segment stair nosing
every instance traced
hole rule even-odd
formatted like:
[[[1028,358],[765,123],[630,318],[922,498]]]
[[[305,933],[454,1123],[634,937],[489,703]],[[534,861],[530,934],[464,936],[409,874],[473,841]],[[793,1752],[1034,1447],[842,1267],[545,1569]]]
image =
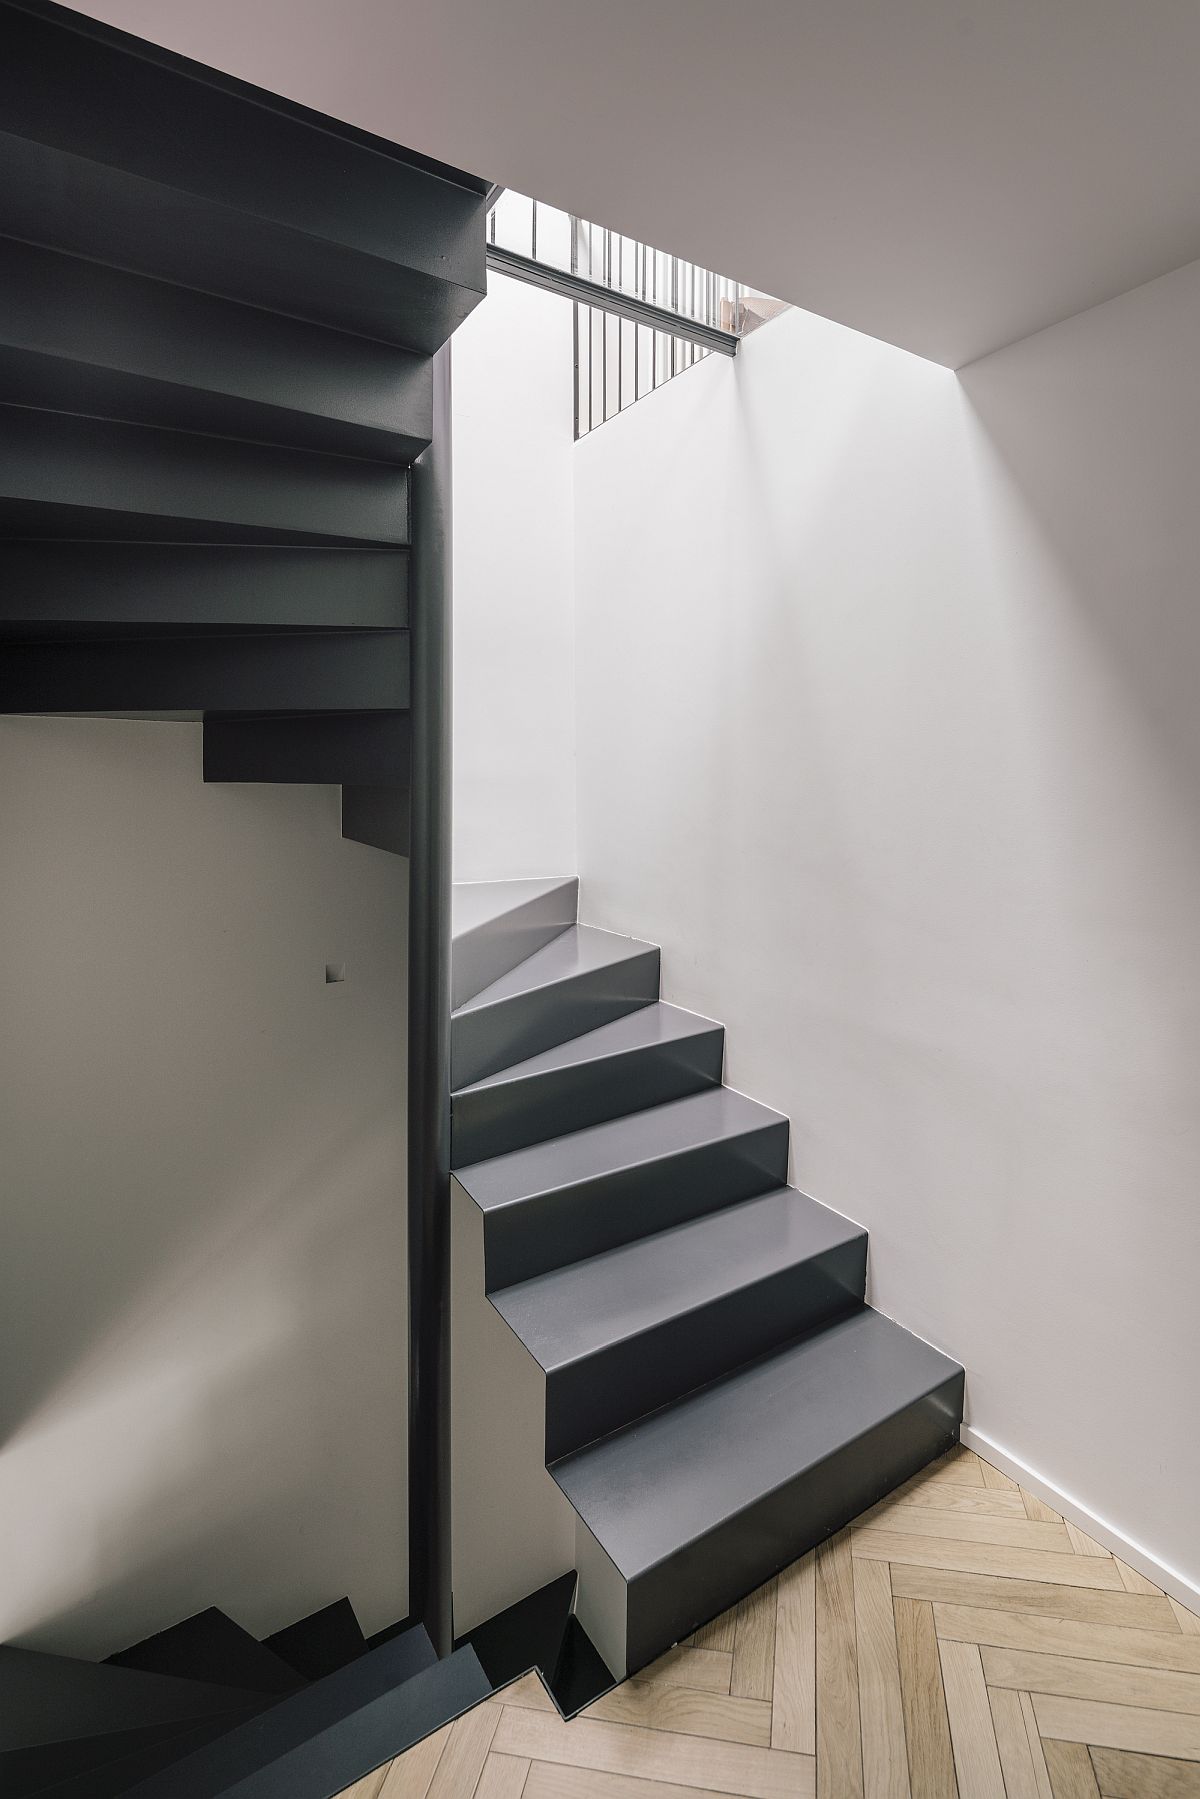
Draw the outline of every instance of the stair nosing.
[[[453,1091],[452,1100],[481,1092],[502,1092],[504,1088],[545,1075],[561,1073],[590,1066],[600,1067],[606,1062],[725,1031],[722,1023],[661,1000],[654,1000],[615,1020],[609,1020],[546,1051],[541,1051]],[[580,1055],[577,1059],[563,1062],[554,1068],[527,1073],[520,1072],[558,1048],[566,1049],[575,1044],[585,1044],[601,1031],[607,1031],[658,1006],[697,1020],[697,1028],[681,1031],[677,1036],[604,1050],[596,1055]]]
[[[706,1213],[643,1238],[638,1238],[570,1264],[530,1277],[525,1281],[513,1283],[488,1294],[488,1298],[547,1376],[560,1373],[594,1359],[609,1350],[715,1305],[838,1250],[868,1238],[866,1229],[823,1207],[846,1226],[845,1232],[819,1248],[781,1262],[775,1267],[744,1276],[705,1297],[677,1306],[602,1343],[551,1363],[544,1362],[533,1347],[517,1332],[516,1327],[497,1303],[505,1294],[542,1282],[552,1282],[574,1269],[585,1267],[591,1262],[628,1254],[641,1249],[655,1238],[672,1236],[679,1232],[691,1230],[702,1231],[728,1213],[759,1204],[776,1194],[791,1193],[816,1205],[821,1205],[793,1186],[772,1187],[762,1194],[733,1202],[730,1206]],[[823,1326],[817,1325],[780,1343],[779,1350],[804,1339]],[[845,1310],[857,1308],[865,1303],[860,1297],[847,1303]],[[746,1362],[714,1378],[727,1378]],[[764,1359],[759,1355],[749,1359],[753,1361]],[[628,1420],[629,1425],[643,1420]],[[711,1380],[700,1386],[714,1385]],[[688,1391],[700,1391],[699,1386]]]

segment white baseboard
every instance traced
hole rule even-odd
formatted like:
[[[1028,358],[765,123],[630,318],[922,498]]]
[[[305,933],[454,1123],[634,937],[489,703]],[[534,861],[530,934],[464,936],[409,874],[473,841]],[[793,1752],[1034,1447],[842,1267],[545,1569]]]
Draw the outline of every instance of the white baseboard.
[[[963,1444],[1041,1499],[1192,1612],[1200,1615],[1200,1589],[1179,1572],[1115,1528],[972,1426],[963,1424],[960,1434]]]

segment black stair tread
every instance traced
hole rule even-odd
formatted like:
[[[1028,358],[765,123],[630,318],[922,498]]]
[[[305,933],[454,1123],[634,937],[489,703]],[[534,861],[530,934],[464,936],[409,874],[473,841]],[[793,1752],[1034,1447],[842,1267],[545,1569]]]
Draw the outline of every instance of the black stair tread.
[[[266,1638],[264,1644],[309,1680],[319,1679],[348,1664],[366,1652],[367,1643],[350,1600],[344,1596]]]
[[[796,1190],[786,1186],[493,1293],[492,1302],[547,1373],[595,1353],[619,1339],[647,1332],[664,1322],[764,1280],[784,1269],[866,1235],[859,1227]]]
[[[469,933],[499,921],[507,914],[519,909],[531,901],[577,884],[577,877],[560,876],[554,877],[493,881],[461,882],[452,885],[452,939],[456,941]]]
[[[18,1799],[106,1763],[156,1747],[196,1728],[192,1724],[175,1720],[126,1730],[110,1731],[103,1734],[0,1752],[0,1792],[8,1799]]]
[[[240,1799],[253,1793],[256,1799],[330,1799],[433,1730],[490,1696],[491,1686],[469,1646],[438,1662],[426,1640],[421,1667],[402,1673],[397,1651],[424,1631],[408,1632],[278,1703],[189,1756],[127,1789],[128,1799]]]
[[[555,1191],[581,1181],[591,1181],[636,1164],[653,1161],[771,1125],[787,1123],[781,1115],[730,1088],[720,1087],[638,1112],[456,1170],[456,1177],[486,1213],[540,1193]]]
[[[547,988],[595,970],[613,966],[654,951],[654,946],[593,927],[572,925],[531,956],[455,1009],[454,1017],[464,1017],[523,994]]]
[[[289,1663],[259,1641],[218,1608],[209,1607],[108,1658],[109,1665],[240,1687],[251,1693],[282,1694],[293,1692],[303,1684],[303,1678]]]
[[[511,968],[515,967],[576,921],[578,906],[578,878],[571,876],[517,880],[456,883],[452,890],[452,1005],[461,1005]]]
[[[257,1697],[240,1688],[182,1679],[11,1646],[0,1646],[0,1751],[14,1750],[40,1744],[127,1730],[173,1720],[195,1720],[243,1709]]]
[[[28,1794],[31,1799],[120,1799],[135,1782],[171,1765],[225,1733],[271,1702],[260,1695],[254,1706],[194,1723],[176,1725],[156,1741],[147,1740],[139,1746],[118,1747],[119,1739],[112,1739],[108,1748],[95,1763],[81,1765],[77,1772],[59,1774],[49,1786],[42,1780],[36,1785],[14,1789],[14,1796]],[[92,1739],[103,1747],[104,1739]],[[8,1787],[0,1787],[8,1799]]]
[[[826,1459],[961,1372],[951,1360],[871,1308],[864,1307],[811,1336],[730,1375],[552,1465],[555,1480],[627,1582],[636,1578],[811,1468],[815,1473]]]
[[[509,1084],[658,1045],[707,1034],[723,1027],[700,1015],[660,1002],[656,1002],[458,1089],[455,1096],[478,1093],[499,1088]]]

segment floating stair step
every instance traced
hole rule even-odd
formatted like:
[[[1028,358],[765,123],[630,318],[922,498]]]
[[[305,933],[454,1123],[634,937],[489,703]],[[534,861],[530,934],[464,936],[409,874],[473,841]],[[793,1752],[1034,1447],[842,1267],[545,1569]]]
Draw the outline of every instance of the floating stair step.
[[[81,628],[133,636],[139,629],[234,627],[249,629],[404,629],[408,624],[408,555],[403,551],[313,546],[132,543],[0,540],[0,633],[10,636],[17,625],[25,636],[68,636]]]
[[[198,1749],[224,1735],[266,1707],[260,1697],[259,1703],[252,1708],[183,1727],[175,1726],[169,1737],[112,1755],[105,1754],[101,1760],[72,1775],[61,1777],[49,1786],[41,1784],[28,1789],[31,1798],[36,1793],[38,1799],[121,1799],[140,1782],[164,1769],[168,1769]]]
[[[626,1587],[626,1667],[633,1672],[839,1528],[942,1451],[957,1437],[962,1408],[963,1372],[956,1364],[875,1311],[866,1307],[555,1464],[550,1471]]]
[[[458,883],[452,889],[452,1005],[460,1006],[568,929],[577,920],[578,880],[574,877],[534,880]]]
[[[341,836],[403,857],[409,854],[411,815],[411,786],[407,782],[402,785],[343,785],[341,799]]]
[[[573,925],[454,1011],[451,1035],[451,1084],[457,1089],[644,1006],[658,998],[659,950],[655,947],[590,927]]]
[[[491,1688],[472,1649],[464,1648],[437,1662],[422,1630],[407,1632],[278,1703],[199,1750],[129,1789],[129,1799],[300,1799],[330,1799],[439,1726],[491,1695]],[[425,1638],[419,1654],[413,1656],[413,1638]]]
[[[296,1691],[304,1682],[294,1668],[216,1607],[210,1607],[108,1658],[108,1665],[237,1687],[253,1693],[280,1695]]]
[[[724,1027],[698,1015],[656,1002],[455,1092],[452,1097],[452,1165],[468,1164],[721,1084]]]
[[[365,1654],[368,1646],[349,1598],[343,1597],[265,1639],[266,1646],[309,1680],[320,1679]]]
[[[409,633],[382,632],[307,632],[302,634],[147,637],[122,641],[10,642],[0,662],[0,712],[21,713],[123,712],[200,714],[214,712],[399,710],[407,708],[409,697]]]
[[[0,401],[392,462],[412,460],[431,442],[432,372],[429,362],[411,352],[24,243],[0,237]]]
[[[788,1119],[728,1088],[716,1088],[457,1170],[456,1178],[483,1211],[487,1287],[490,1293],[656,1233],[785,1184],[789,1136]]]
[[[76,15],[52,19],[5,6],[0,14],[0,171],[0,233],[318,322],[429,354],[438,348],[486,292],[484,221],[487,183]]]
[[[359,714],[317,714],[277,718],[207,719],[203,731],[204,781],[272,783],[367,783],[407,787],[410,776],[410,716],[407,712]]]
[[[48,1743],[92,1737],[176,1721],[188,1722],[243,1709],[257,1697],[235,1686],[220,1685],[150,1673],[8,1646],[0,1646],[0,1751],[6,1752]]]
[[[865,1295],[867,1233],[793,1188],[782,1188],[492,1294],[493,1304],[546,1373],[546,1459],[556,1460],[858,1306]]]
[[[229,1726],[223,1719],[215,1727],[210,1719],[206,1725],[194,1726],[173,1721],[136,1729],[113,1731],[97,1736],[50,1743],[0,1753],[0,1793],[7,1799],[18,1799],[94,1771],[100,1766],[158,1749],[197,1729],[223,1729]]]
[[[389,548],[408,544],[408,469],[393,464],[72,415],[22,405],[0,407],[0,533],[6,537],[238,542],[333,543]]]

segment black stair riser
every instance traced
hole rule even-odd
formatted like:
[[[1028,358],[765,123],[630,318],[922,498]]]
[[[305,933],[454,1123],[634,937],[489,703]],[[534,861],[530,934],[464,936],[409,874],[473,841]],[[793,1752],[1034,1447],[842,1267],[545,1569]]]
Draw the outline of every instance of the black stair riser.
[[[537,1075],[452,1095],[452,1166],[460,1167],[694,1093],[721,1083],[724,1029],[716,1025],[708,1032],[667,1040]]]
[[[318,544],[323,540],[387,547],[404,546],[408,540],[408,471],[397,465],[90,418],[20,406],[0,407],[0,495],[8,519],[0,521],[2,535],[141,537],[169,541],[185,523],[208,537],[236,543],[241,533],[269,533]]]
[[[283,311],[432,353],[486,291],[483,228],[485,184],[77,16],[42,18],[6,6],[0,16],[0,114],[24,155],[7,152],[8,178],[0,187],[0,231]]]
[[[789,1146],[789,1121],[781,1118],[761,1127],[521,1200],[484,1213],[486,1286],[490,1293],[770,1190],[785,1181]]]
[[[490,1686],[472,1650],[465,1647],[441,1662],[436,1661],[377,1695],[353,1704],[348,1688],[334,1701],[330,1689],[373,1659],[370,1655],[316,1683],[176,1764],[128,1789],[128,1799],[263,1799],[331,1799],[429,1733],[491,1695]]]
[[[99,1767],[157,1750],[163,1745],[177,1742],[182,1735],[190,1735],[192,1727],[173,1721],[136,1729],[114,1731],[103,1735],[69,1740],[0,1753],[0,1793],[7,1799],[19,1799],[90,1771],[94,1774]],[[213,1727],[210,1720],[208,1725],[194,1727],[200,1730]],[[226,1728],[223,1720],[216,1728]]]
[[[248,1703],[248,1696],[232,1686],[215,1686],[3,1645],[0,1649],[0,1752],[173,1722],[187,1723],[238,1709]]]
[[[265,1646],[284,1659],[308,1680],[319,1679],[356,1659],[367,1651],[368,1646],[349,1598],[341,1598],[265,1639]]]
[[[627,1670],[631,1675],[657,1657],[665,1647],[685,1637],[824,1540],[952,1445],[958,1439],[964,1380],[961,1371],[816,1467],[808,1468],[755,1505],[630,1582],[627,1589]]]
[[[495,1003],[456,1014],[451,1025],[451,1085],[460,1088],[656,1001],[659,987],[659,951],[655,947],[545,986],[527,990]]]
[[[548,1374],[546,1384],[546,1459],[548,1464],[719,1377],[731,1370],[860,1306],[865,1292],[867,1239],[864,1235],[663,1323],[652,1330],[620,1340],[593,1355]]]
[[[0,240],[0,401],[393,462],[411,460],[430,443],[432,400],[429,361],[410,352],[7,238]]]
[[[273,1696],[295,1692],[304,1682],[294,1669],[219,1609],[213,1606],[107,1658],[109,1665],[184,1678],[238,1686],[250,1693]]]
[[[218,1738],[267,1707],[261,1702],[256,1706],[180,1729],[168,1738],[121,1754],[112,1759],[108,1757],[70,1778],[65,1777],[49,1787],[40,1785],[30,1790],[39,1799],[123,1799],[133,1786],[164,1768],[169,1768],[196,1750]]]
[[[410,775],[410,714],[399,712],[351,715],[330,714],[280,718],[206,719],[203,732],[203,778],[209,782],[352,783],[407,787]]]
[[[576,921],[578,902],[578,880],[570,879],[470,929],[454,933],[452,955],[452,1006],[460,1006],[570,928]]]
[[[395,786],[360,786],[343,784],[341,800],[341,834],[342,838],[406,857],[410,852],[411,806],[411,785]]]
[[[395,710],[407,708],[409,696],[409,640],[407,632],[347,633],[274,636],[144,639],[119,642],[9,644],[0,663],[0,713],[107,712],[214,712]]]
[[[8,626],[19,626],[24,634],[70,635],[72,625],[134,636],[138,628],[397,629],[408,627],[408,551],[308,546],[43,541],[0,541],[0,636]]]

